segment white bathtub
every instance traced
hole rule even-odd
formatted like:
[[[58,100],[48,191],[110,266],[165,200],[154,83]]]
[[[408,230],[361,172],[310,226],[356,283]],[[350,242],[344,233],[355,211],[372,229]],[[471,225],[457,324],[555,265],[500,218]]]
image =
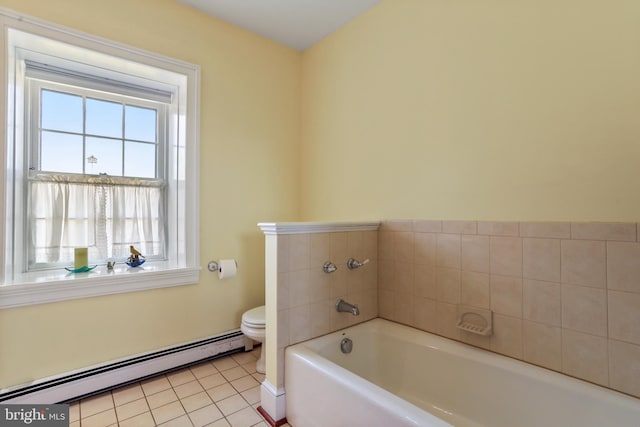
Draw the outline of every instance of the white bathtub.
[[[505,357],[381,319],[374,320],[287,348],[285,359],[286,416],[292,427],[371,426],[389,427],[422,426],[550,427],[590,426],[597,427],[640,426],[640,400],[597,386]],[[343,355],[339,344],[344,337],[353,340],[353,352]]]

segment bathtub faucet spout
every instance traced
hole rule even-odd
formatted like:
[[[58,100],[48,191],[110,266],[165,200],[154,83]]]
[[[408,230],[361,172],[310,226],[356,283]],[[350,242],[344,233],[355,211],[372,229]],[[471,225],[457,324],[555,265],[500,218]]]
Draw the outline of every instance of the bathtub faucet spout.
[[[353,314],[354,316],[358,316],[359,314],[359,309],[357,305],[358,304],[351,304],[347,302],[342,299],[340,299],[336,304],[336,308],[338,312],[345,312]]]

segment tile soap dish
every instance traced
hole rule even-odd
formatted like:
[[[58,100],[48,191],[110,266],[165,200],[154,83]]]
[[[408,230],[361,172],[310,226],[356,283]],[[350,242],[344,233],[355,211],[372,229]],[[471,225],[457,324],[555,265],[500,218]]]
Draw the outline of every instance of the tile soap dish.
[[[492,333],[492,312],[488,310],[476,309],[474,308],[461,306],[459,312],[460,314],[458,318],[457,327],[458,328],[468,332],[484,336],[490,336]]]

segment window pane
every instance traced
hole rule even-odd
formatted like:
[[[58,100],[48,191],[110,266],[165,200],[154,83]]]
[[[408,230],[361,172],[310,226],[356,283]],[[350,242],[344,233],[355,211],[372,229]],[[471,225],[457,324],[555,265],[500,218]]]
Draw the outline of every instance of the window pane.
[[[156,142],[156,110],[136,107],[127,105],[125,108],[125,139],[129,139],[153,142]]]
[[[82,136],[76,135],[43,131],[41,134],[40,169],[44,171],[74,173],[82,173],[82,157],[83,153]]]
[[[88,98],[86,100],[86,133],[88,134],[121,138],[122,136],[122,118],[123,108],[122,104]]]
[[[86,144],[85,173],[92,174],[105,173],[114,176],[122,176],[122,142],[119,140],[115,140],[103,138],[87,137]]]
[[[74,95],[46,90],[41,90],[41,128],[81,133],[83,129],[83,112],[82,97]]]
[[[156,144],[142,143],[127,141],[125,143],[125,171],[123,175],[133,177],[152,178],[156,178]]]

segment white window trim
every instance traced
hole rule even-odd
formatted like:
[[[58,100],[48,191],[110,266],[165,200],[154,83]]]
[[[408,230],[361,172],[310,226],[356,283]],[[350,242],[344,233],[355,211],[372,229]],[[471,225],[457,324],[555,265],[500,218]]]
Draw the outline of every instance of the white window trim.
[[[200,71],[198,66],[83,33],[0,8],[0,55],[7,63],[0,71],[0,93],[2,97],[0,108],[0,128],[6,129],[4,149],[0,153],[5,185],[0,185],[0,212],[4,218],[4,227],[0,227],[0,240],[6,243],[0,257],[0,309],[90,297],[197,283],[199,279],[199,241],[197,229],[199,222],[199,87]],[[124,76],[130,76],[132,84],[154,85],[160,90],[171,90],[178,98],[177,107],[170,112],[170,125],[178,136],[171,149],[178,162],[178,171],[170,171],[174,176],[168,178],[175,187],[167,196],[174,199],[168,203],[176,209],[172,214],[176,221],[169,221],[168,233],[172,233],[176,242],[168,251],[169,261],[145,264],[142,268],[130,269],[121,264],[111,273],[101,266],[91,272],[72,275],[63,270],[26,273],[14,273],[14,255],[17,249],[13,237],[14,218],[17,226],[21,226],[18,215],[13,212],[13,201],[20,189],[15,187],[15,177],[24,174],[19,161],[14,168],[14,145],[22,142],[21,127],[23,118],[15,114],[22,106],[15,107],[15,93],[21,89],[15,73],[25,52],[17,52],[21,32],[35,39],[40,38],[40,43],[49,43],[57,48],[66,44],[65,59],[107,68],[105,58],[109,57],[111,69],[113,59],[120,63],[117,68]],[[39,52],[28,52],[29,59],[37,59]]]

